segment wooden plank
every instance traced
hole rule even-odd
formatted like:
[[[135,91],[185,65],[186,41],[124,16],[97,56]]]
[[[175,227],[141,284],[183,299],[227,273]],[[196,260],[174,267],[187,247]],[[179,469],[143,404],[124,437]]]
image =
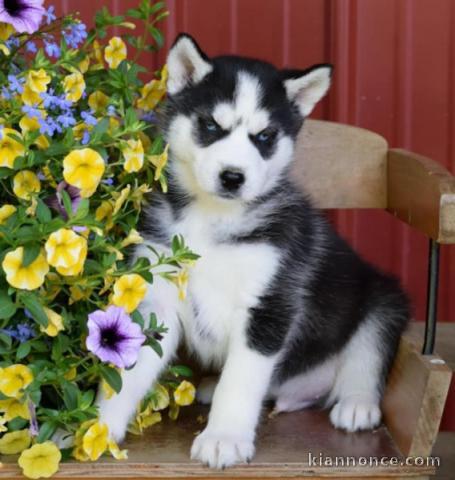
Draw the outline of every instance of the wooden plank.
[[[383,402],[384,421],[394,441],[403,455],[425,457],[430,455],[437,435],[452,374],[451,370],[438,355],[420,355],[420,345],[416,345],[407,339],[403,338],[391,372]]]
[[[455,243],[455,178],[443,166],[428,158],[400,149],[391,149],[388,156],[387,177],[387,209],[394,215],[423,233],[441,243]]]
[[[313,200],[318,208],[385,208],[387,204],[387,175],[386,171],[387,157],[387,143],[383,137],[367,130],[337,123],[313,120],[306,120],[297,142],[295,158],[292,175],[296,182]]]
[[[125,461],[116,461],[110,458],[104,458],[95,463],[64,462],[55,478],[154,478],[178,478],[187,477],[208,479],[221,477],[234,478],[312,478],[370,478],[381,479],[403,477],[420,478],[434,473],[434,467],[430,465],[421,467],[401,464],[403,458],[384,426],[372,431],[349,434],[333,428],[329,421],[327,411],[311,410],[281,414],[270,419],[265,411],[258,433],[256,456],[250,465],[240,465],[221,472],[212,470],[189,458],[189,451],[196,432],[205,426],[197,421],[198,415],[207,416],[208,409],[198,405],[182,409],[181,416],[175,423],[165,417],[162,423],[154,425],[142,437],[128,436],[125,447],[129,449],[129,458]],[[315,458],[331,458],[333,464],[336,458],[364,458],[374,457],[378,459],[396,457],[398,465],[380,465],[372,467],[363,465],[349,466],[326,466],[324,461],[312,462],[310,454]],[[18,477],[19,471],[14,458],[7,456],[2,459],[4,463],[0,471],[0,478],[12,479]]]

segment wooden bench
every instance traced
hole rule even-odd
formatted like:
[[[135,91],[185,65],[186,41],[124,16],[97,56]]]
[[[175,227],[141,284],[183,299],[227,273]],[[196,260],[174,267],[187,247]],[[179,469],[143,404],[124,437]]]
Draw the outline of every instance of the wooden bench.
[[[428,479],[436,470],[432,464],[406,464],[405,457],[426,457],[430,455],[436,438],[451,377],[451,370],[438,355],[421,355],[422,339],[411,330],[402,340],[389,380],[383,404],[384,424],[375,431],[350,434],[335,430],[329,423],[327,411],[308,410],[269,417],[266,408],[259,431],[256,456],[250,465],[237,466],[223,472],[210,470],[189,458],[189,451],[194,435],[204,427],[198,418],[207,416],[207,409],[199,406],[184,408],[176,423],[168,419],[150,428],[143,437],[128,437],[125,445],[129,450],[129,459],[121,462],[106,458],[94,463],[64,462],[55,478],[100,479],[123,478],[241,478],[362,479]],[[389,150],[383,138],[366,130],[328,122],[307,121],[297,149],[294,175],[320,208],[383,208],[427,235],[435,246],[441,243],[455,243],[455,179],[442,167],[429,159],[401,150]],[[14,458],[6,457],[0,471],[0,478],[22,478]],[[432,279],[433,292],[430,300],[429,319],[435,320],[434,300],[437,290]],[[427,348],[432,348],[431,330],[435,325],[427,327]],[[384,458],[394,459],[395,465],[384,462]]]

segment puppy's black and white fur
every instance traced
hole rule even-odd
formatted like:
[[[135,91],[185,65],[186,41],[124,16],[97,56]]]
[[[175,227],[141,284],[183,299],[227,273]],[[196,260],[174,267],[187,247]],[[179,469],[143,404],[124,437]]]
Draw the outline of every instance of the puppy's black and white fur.
[[[317,403],[329,406],[332,425],[350,431],[373,428],[379,424],[381,395],[400,335],[409,317],[408,303],[396,280],[377,271],[359,258],[335,232],[300,190],[293,185],[289,172],[295,140],[305,118],[330,87],[331,67],[323,64],[304,71],[281,71],[266,62],[231,56],[208,58],[189,35],[180,35],[168,56],[168,99],[163,121],[165,136],[170,145],[169,194],[154,193],[145,212],[143,235],[157,251],[168,252],[171,236],[182,233],[190,247],[201,256],[189,273],[187,300],[179,301],[175,286],[157,276],[141,308],[145,319],[153,311],[169,330],[162,341],[163,355],[161,359],[148,347],[143,348],[135,368],[123,372],[123,390],[111,399],[99,398],[100,416],[116,439],[121,440],[138,403],[174,355],[182,340],[205,366],[219,367],[221,375],[216,387],[204,383],[199,392],[200,399],[212,403],[207,428],[194,440],[191,457],[218,468],[249,460],[253,457],[255,433],[264,399],[274,399],[277,411],[291,411]],[[152,255],[143,244],[135,251],[139,257]]]

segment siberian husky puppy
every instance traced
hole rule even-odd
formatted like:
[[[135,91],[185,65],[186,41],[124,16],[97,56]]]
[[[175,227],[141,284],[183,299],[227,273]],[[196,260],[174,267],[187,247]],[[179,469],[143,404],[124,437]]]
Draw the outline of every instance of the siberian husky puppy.
[[[141,308],[145,319],[153,311],[169,330],[162,340],[163,355],[161,359],[150,347],[143,347],[135,367],[122,373],[123,389],[110,399],[99,397],[100,417],[116,440],[122,440],[136,406],[174,356],[178,346],[183,341],[205,367],[217,367],[221,374],[216,387],[203,386],[199,398],[212,404],[206,429],[193,442],[191,457],[217,469],[253,459],[255,434],[264,400],[274,399],[276,411],[291,411],[315,404],[329,406],[332,425],[350,432],[376,427],[381,421],[380,402],[389,369],[409,315],[408,302],[397,281],[364,262],[337,234],[290,178],[294,142],[303,122],[330,87],[331,65],[317,65],[306,70],[279,70],[263,61],[233,56],[208,57],[190,36],[183,34],[178,37],[168,55],[168,98],[162,121],[165,138],[170,145],[169,194],[154,193],[144,215],[142,233],[149,245],[161,252],[169,251],[171,237],[180,233],[200,258],[190,271],[186,301],[180,301],[175,286],[157,275]],[[143,244],[136,249],[136,256],[154,256]]]

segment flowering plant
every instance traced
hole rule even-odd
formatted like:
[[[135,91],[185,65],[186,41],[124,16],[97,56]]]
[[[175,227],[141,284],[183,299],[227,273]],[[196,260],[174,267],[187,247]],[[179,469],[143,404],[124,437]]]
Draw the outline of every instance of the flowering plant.
[[[126,256],[129,246],[144,242],[135,227],[147,195],[155,188],[166,190],[167,149],[154,124],[154,110],[165,95],[166,68],[156,73],[145,83],[141,76],[148,73],[136,62],[142,52],[160,48],[163,38],[156,24],[165,17],[164,4],[145,0],[124,15],[112,16],[106,8],[95,15],[95,26],[91,31],[74,15],[56,18],[53,7],[44,8],[43,0],[0,0],[0,435],[0,454],[20,454],[18,463],[29,478],[49,477],[57,470],[61,459],[95,460],[107,452],[120,459],[127,457],[109,437],[107,426],[99,423],[94,399],[98,383],[109,396],[122,389],[120,370],[134,365],[140,347],[153,348],[160,355],[160,340],[165,330],[154,315],[144,319],[138,308],[156,274],[175,282],[183,297],[188,265],[197,258],[179,236],[173,239],[170,256],[157,256],[153,264],[144,257],[128,263]],[[179,407],[192,403],[195,388],[184,378],[192,373],[185,367],[175,365],[166,372],[160,384],[143,399],[129,431],[137,433],[161,419],[161,411],[167,408],[172,419],[177,417]],[[56,432],[63,430],[72,434],[73,445],[62,449],[56,442]],[[118,36],[107,38],[110,27],[115,27]],[[164,273],[155,273],[155,267],[170,266]],[[129,49],[135,52],[134,61],[128,58]]]

